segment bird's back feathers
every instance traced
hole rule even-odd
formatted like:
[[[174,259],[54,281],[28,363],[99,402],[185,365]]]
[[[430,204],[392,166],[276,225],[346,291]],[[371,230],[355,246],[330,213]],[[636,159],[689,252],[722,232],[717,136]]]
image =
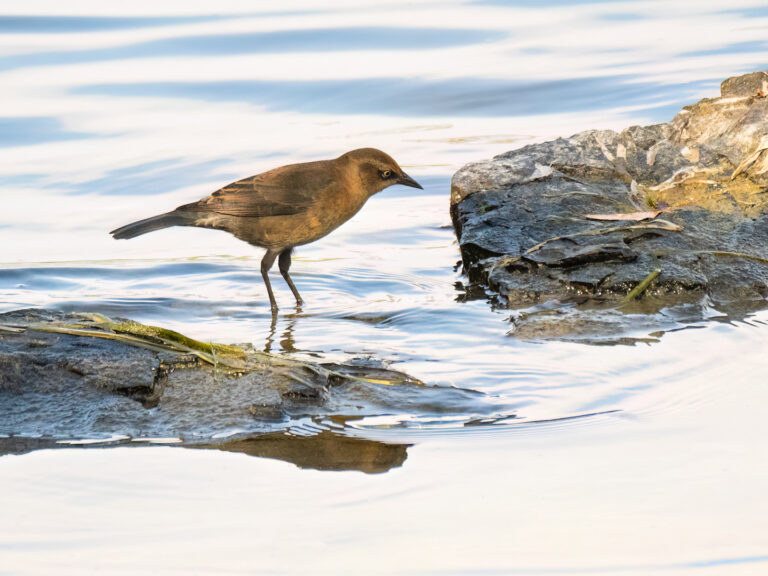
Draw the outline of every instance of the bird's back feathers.
[[[289,216],[305,212],[315,204],[324,200],[325,193],[340,186],[331,161],[319,161],[285,166],[229,184],[197,202],[180,207],[178,210],[187,210],[201,213],[212,212],[227,216],[248,217]]]

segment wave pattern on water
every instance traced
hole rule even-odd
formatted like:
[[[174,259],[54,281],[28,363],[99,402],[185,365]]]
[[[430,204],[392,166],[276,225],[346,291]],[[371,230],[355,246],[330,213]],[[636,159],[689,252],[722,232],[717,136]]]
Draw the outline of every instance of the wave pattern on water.
[[[262,420],[243,409],[261,391],[214,377],[192,390],[170,390],[167,402],[149,410],[129,397],[108,397],[95,385],[77,398],[59,390],[66,417],[52,417],[49,390],[33,398],[0,399],[0,454],[37,454],[1,458],[0,572],[73,574],[212,573],[334,574],[354,570],[376,574],[755,574],[766,561],[766,467],[762,466],[768,312],[729,321],[702,302],[659,312],[667,333],[649,335],[640,310],[615,312],[630,339],[599,346],[564,341],[544,342],[515,328],[516,314],[549,314],[545,306],[510,312],[462,276],[448,209],[450,175],[462,166],[524,145],[591,129],[618,129],[667,121],[684,105],[716,93],[723,78],[768,67],[768,8],[763,0],[700,1],[678,0],[327,0],[105,3],[98,0],[28,0],[0,5],[0,312],[32,306],[126,317],[176,330],[204,342],[240,343],[317,362],[340,362],[403,371],[427,385],[355,385],[329,390],[328,406],[304,406]],[[260,251],[218,231],[175,228],[125,242],[114,242],[107,231],[198,199],[236,179],[286,164],[328,158],[368,145],[389,152],[426,190],[394,187],[371,199],[356,217],[325,239],[297,250],[291,273],[307,304],[300,310],[276,270],[272,280],[282,309],[274,324],[259,271]],[[694,324],[703,308],[711,321]]]
[[[450,229],[430,226],[422,236],[415,230],[409,243],[390,245],[383,230],[367,242],[339,239],[329,248],[310,246],[295,263],[294,277],[308,304],[302,310],[285,306],[274,324],[258,269],[258,257],[63,264],[0,267],[0,292],[3,311],[28,306],[43,306],[64,311],[95,312],[166,326],[202,341],[247,342],[272,353],[284,352],[313,361],[382,363],[429,383],[428,388],[367,387],[360,397],[352,388],[332,391],[333,404],[295,420],[270,424],[262,433],[287,426],[294,433],[304,429],[364,431],[402,441],[480,431],[521,433],[544,428],[609,423],[613,417],[645,417],[661,410],[675,410],[703,400],[714,401],[716,394],[695,384],[697,377],[719,369],[722,353],[710,355],[706,362],[687,352],[719,327],[705,327],[700,337],[670,335],[657,345],[620,346],[607,358],[603,348],[576,344],[527,342],[506,336],[509,311],[491,309],[483,299],[464,301],[455,284],[460,275],[453,266],[457,256]],[[238,437],[259,431],[245,420],[224,428],[188,429],[184,437],[197,439],[224,434]],[[143,423],[149,437],[175,436],[180,431]],[[279,278],[274,279],[279,302],[290,302],[290,293]],[[437,195],[427,195],[437,212],[443,200]],[[728,330],[758,330],[749,325]],[[673,388],[661,384],[667,381],[679,383]],[[139,439],[138,431],[129,431],[129,437]],[[466,391],[475,391],[476,397],[464,396]],[[126,433],[125,424],[113,431]]]
[[[398,12],[377,3],[364,9],[339,0],[317,10],[308,5],[247,7],[240,3],[219,6],[215,15],[199,7],[125,7],[122,17],[89,15],[86,4],[71,14],[52,3],[35,15],[9,6],[0,11],[0,83],[16,87],[2,95],[0,190],[6,209],[0,216],[0,311],[35,305],[67,311],[93,311],[168,326],[202,340],[252,343],[256,348],[336,361],[375,359],[435,385],[421,413],[381,406],[347,428],[444,430],[472,427],[518,428],[527,424],[604,418],[605,414],[647,414],[677,401],[645,403],[659,392],[658,381],[704,370],[685,356],[678,358],[664,342],[647,349],[641,315],[619,314],[634,338],[607,359],[599,349],[564,343],[531,343],[515,338],[514,314],[464,290],[447,209],[450,172],[460,165],[532,141],[590,127],[617,127],[665,119],[683,103],[713,91],[725,75],[768,65],[764,35],[765,11],[746,0],[721,7],[703,3],[693,15],[685,2],[670,2],[652,12],[633,2],[587,3],[575,1],[517,2],[401,3]],[[259,272],[260,252],[219,232],[173,229],[126,242],[113,242],[107,230],[201,197],[232,180],[285,163],[327,157],[361,146],[376,146],[391,152],[425,187],[425,192],[391,189],[371,200],[364,210],[338,232],[297,252],[292,273],[308,304],[299,311],[278,275],[274,283],[283,311],[273,326]],[[476,411],[458,409],[440,395],[451,387],[480,391],[486,404]],[[669,331],[691,326],[684,309],[662,310]],[[688,33],[684,42],[676,37],[682,21]]]

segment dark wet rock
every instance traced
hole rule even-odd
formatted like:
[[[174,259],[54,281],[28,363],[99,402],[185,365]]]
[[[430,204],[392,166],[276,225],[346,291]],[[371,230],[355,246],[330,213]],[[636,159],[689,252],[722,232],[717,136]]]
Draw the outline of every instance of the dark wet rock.
[[[453,413],[459,422],[480,417],[514,417],[509,408],[490,401],[482,393],[450,387],[427,386],[405,374],[376,365],[373,361],[345,364],[314,364],[283,356],[268,355],[245,348],[220,346],[217,366],[204,361],[193,351],[195,342],[178,334],[190,352],[162,349],[150,329],[143,339],[118,332],[128,326],[140,332],[151,327],[123,321],[89,319],[89,315],[66,314],[44,310],[23,310],[0,315],[0,455],[54,446],[72,440],[117,438],[116,442],[158,438],[180,439],[184,444],[221,443],[224,438],[237,438],[288,431],[309,421],[314,432],[343,421],[383,415],[393,418],[443,419]],[[234,368],[223,355],[227,348],[239,354],[240,367]],[[374,471],[378,465],[370,453],[365,471]],[[266,441],[257,444],[266,452],[279,449]]]
[[[686,107],[668,124],[630,127],[621,133],[593,129],[567,138],[526,146],[462,168],[452,178],[451,213],[461,249],[464,268],[473,283],[483,285],[499,296],[496,304],[518,310],[513,316],[513,333],[526,337],[598,340],[625,338],[627,330],[652,331],[721,314],[736,318],[765,307],[768,287],[768,241],[768,73],[759,72],[723,81],[720,96]],[[584,216],[656,212],[662,213],[639,220],[593,220]],[[640,296],[640,301],[625,302],[625,296],[658,268],[660,273]],[[690,305],[697,302],[699,313],[691,315]],[[653,315],[638,322],[637,312]]]

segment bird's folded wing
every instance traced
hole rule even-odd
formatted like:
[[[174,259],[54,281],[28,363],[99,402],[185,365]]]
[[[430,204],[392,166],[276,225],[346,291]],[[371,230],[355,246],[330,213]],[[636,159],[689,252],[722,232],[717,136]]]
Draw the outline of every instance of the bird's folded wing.
[[[287,173],[269,172],[241,180],[228,185],[196,203],[195,209],[231,216],[244,217],[259,217],[292,215],[306,212],[312,205],[321,200],[327,191],[336,185],[328,173],[313,171],[308,172],[294,170]]]

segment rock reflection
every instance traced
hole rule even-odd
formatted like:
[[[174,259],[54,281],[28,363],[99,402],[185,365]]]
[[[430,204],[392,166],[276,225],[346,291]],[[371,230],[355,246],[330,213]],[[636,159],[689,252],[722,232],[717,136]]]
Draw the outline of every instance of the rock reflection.
[[[297,436],[284,432],[270,433],[218,443],[196,444],[178,444],[186,448],[209,449],[246,454],[250,456],[281,460],[292,463],[303,469],[328,470],[357,470],[368,474],[383,473],[402,465],[407,457],[407,450],[412,444],[392,444],[363,438],[339,435],[328,430],[312,436]],[[54,439],[21,437],[0,437],[0,457],[8,455],[19,455],[39,450],[62,448],[76,448],[135,447],[158,443],[162,445],[167,443],[149,440],[143,442],[125,437],[111,439],[87,441],[58,441]]]
[[[343,436],[329,431],[323,431],[313,436],[296,436],[280,432],[233,440],[224,443],[195,445],[190,447],[197,448],[216,449],[229,452],[236,452],[254,456],[281,460],[292,463],[303,469],[330,470],[357,470],[369,474],[386,472],[393,468],[402,466],[407,457],[407,449],[411,444],[390,444],[363,438]]]
[[[57,447],[56,441],[51,439],[20,437],[4,437],[0,436],[0,457],[8,455],[19,455],[24,454],[38,450],[53,448]]]

